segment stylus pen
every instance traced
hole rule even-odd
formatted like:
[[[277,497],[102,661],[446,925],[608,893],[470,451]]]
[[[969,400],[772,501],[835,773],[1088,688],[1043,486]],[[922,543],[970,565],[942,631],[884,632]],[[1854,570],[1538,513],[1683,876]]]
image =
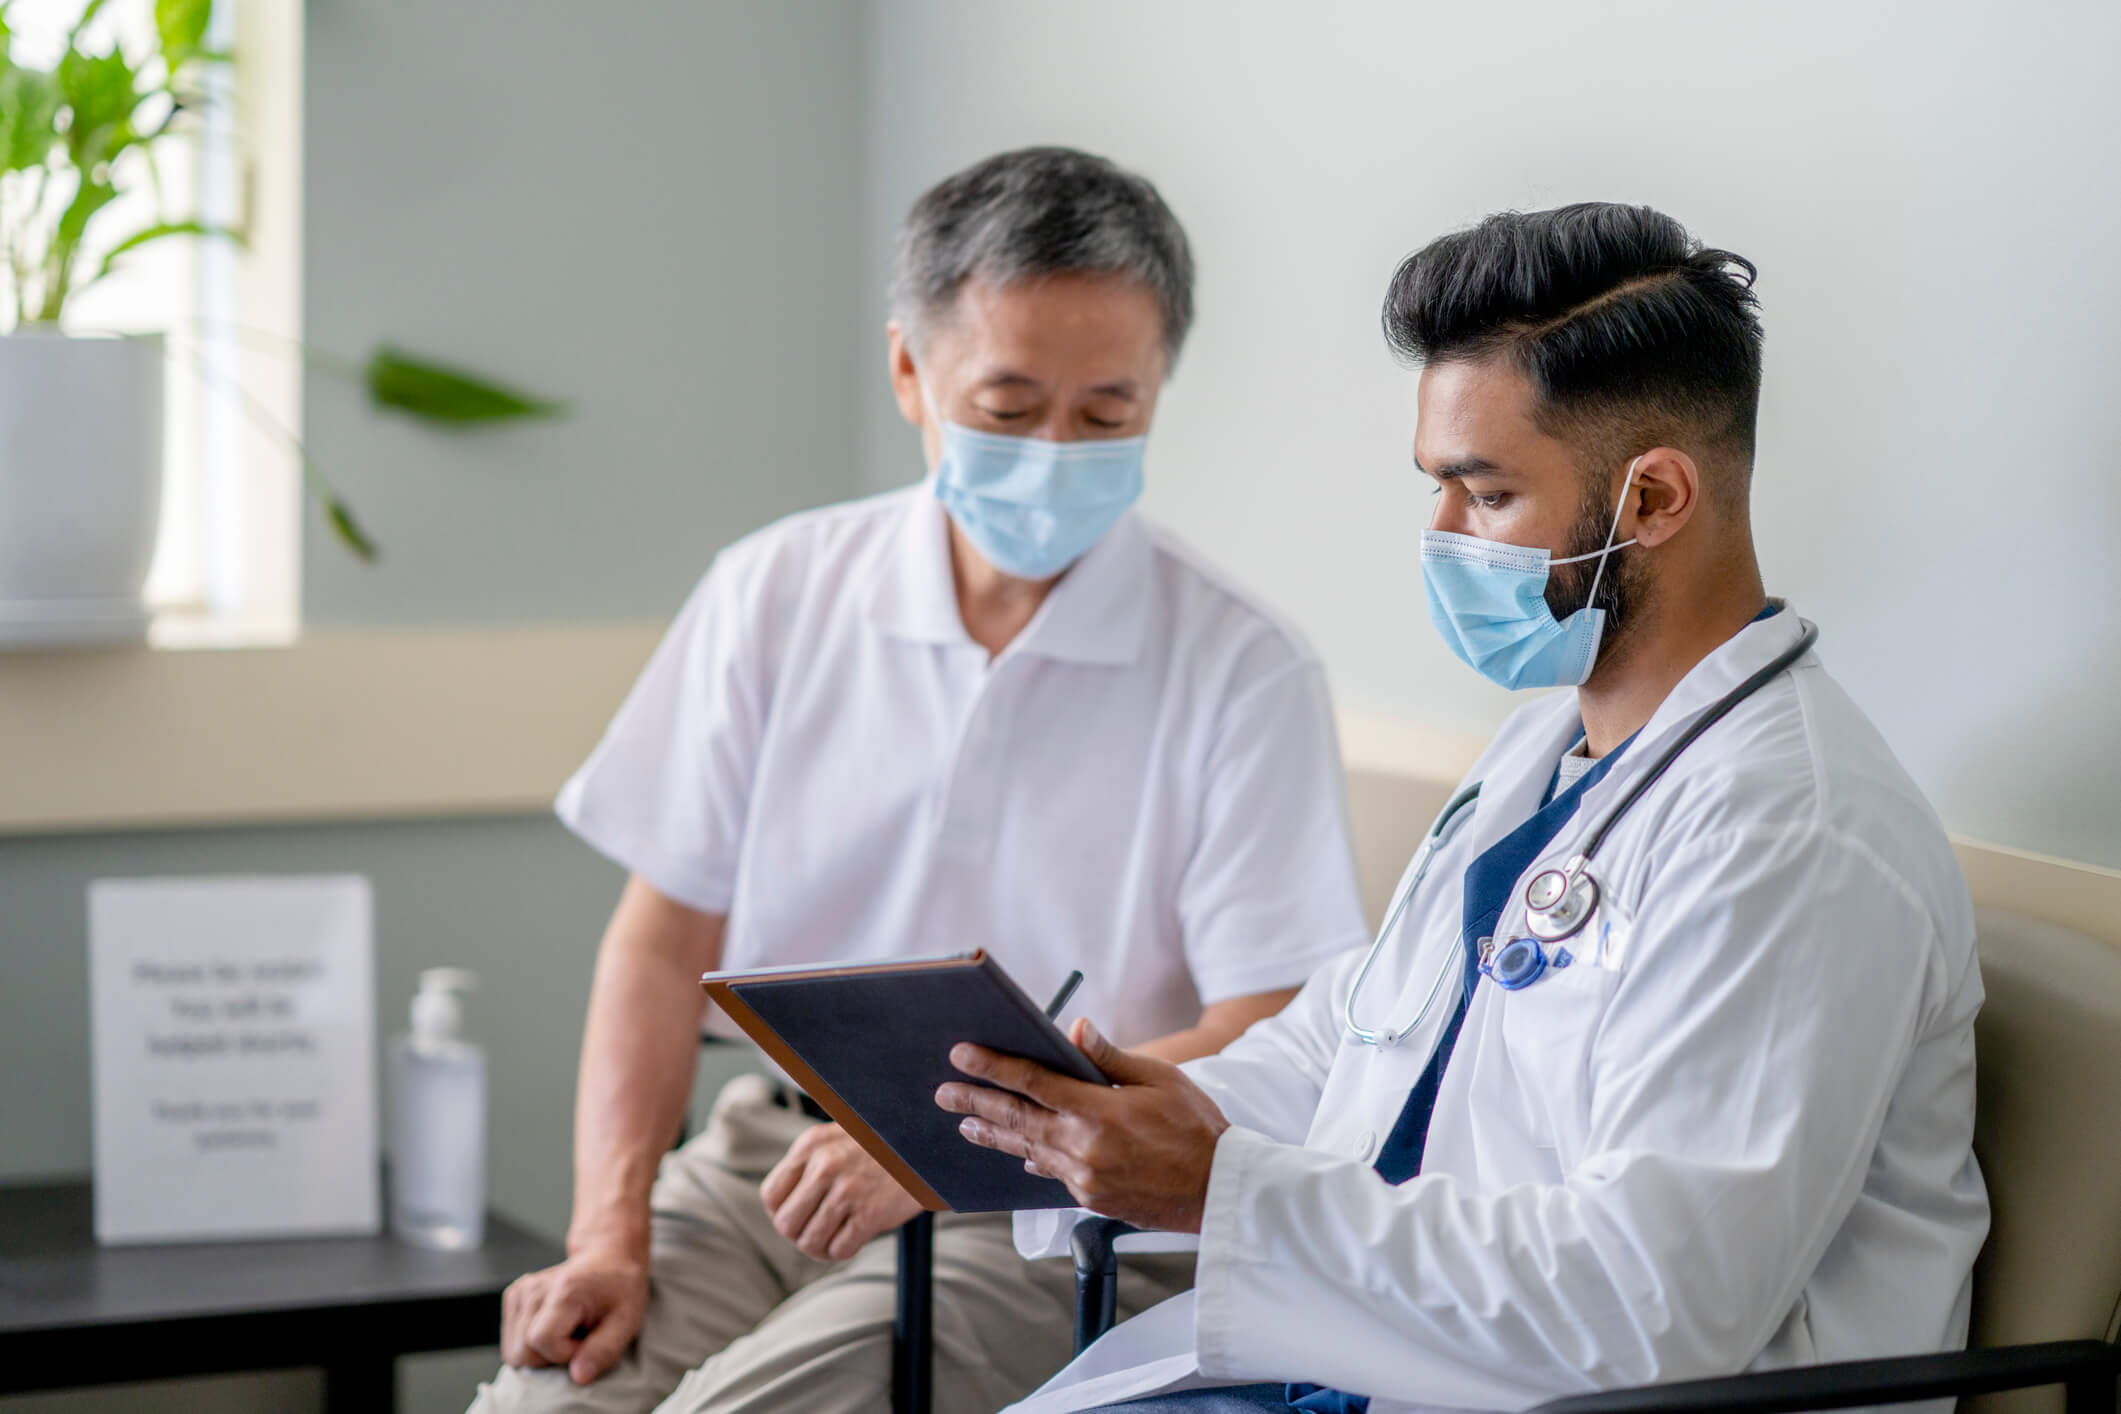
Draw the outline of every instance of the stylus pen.
[[[1079,970],[1073,970],[1063,983],[1044,1013],[1049,1020],[1056,1019],[1066,1004],[1084,979],[1084,974]]]

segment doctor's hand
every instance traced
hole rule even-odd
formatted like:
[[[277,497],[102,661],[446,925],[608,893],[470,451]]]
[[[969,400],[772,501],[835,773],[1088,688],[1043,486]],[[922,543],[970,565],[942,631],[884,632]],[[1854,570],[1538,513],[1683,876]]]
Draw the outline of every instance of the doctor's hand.
[[[901,1225],[921,1211],[920,1206],[840,1125],[827,1123],[814,1126],[799,1137],[762,1183],[761,1197],[777,1231],[795,1243],[800,1251],[816,1260],[848,1260],[874,1237]]]
[[[591,1248],[574,1253],[560,1265],[517,1278],[503,1293],[502,1355],[506,1364],[529,1368],[565,1366],[575,1385],[587,1385],[608,1371],[634,1341],[644,1322],[649,1295],[649,1273],[646,1261],[620,1251]]]
[[[1116,1084],[1087,1084],[1025,1060],[964,1043],[953,1047],[950,1060],[961,1072],[1002,1089],[953,1082],[940,1087],[935,1100],[943,1109],[968,1116],[959,1128],[969,1141],[1023,1158],[1029,1171],[1061,1180],[1083,1207],[1147,1228],[1198,1234],[1217,1140],[1230,1124],[1207,1094],[1171,1063],[1113,1046],[1083,1018],[1071,1031],[1074,1042]]]

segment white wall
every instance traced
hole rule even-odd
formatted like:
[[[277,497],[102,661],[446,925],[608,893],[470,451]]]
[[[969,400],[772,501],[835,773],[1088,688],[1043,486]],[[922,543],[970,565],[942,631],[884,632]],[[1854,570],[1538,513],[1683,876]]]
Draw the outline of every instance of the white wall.
[[[2121,577],[2112,543],[2121,526],[2121,92],[2112,81],[2121,7],[2097,2],[1749,3],[1166,0],[999,6],[970,0],[877,0],[869,20],[865,299],[880,326],[891,228],[924,185],[986,152],[1053,141],[1101,151],[1152,176],[1191,231],[1200,263],[1201,319],[1156,431],[1147,507],[1291,613],[1325,654],[1341,705],[1484,732],[1509,706],[1445,654],[1425,620],[1414,544],[1429,503],[1410,466],[1414,381],[1386,356],[1376,319],[1388,272],[1414,246],[1493,210],[1598,198],[1654,203],[1759,265],[1769,352],[1755,508],[1769,583],[1821,624],[1828,663],[1884,728],[1953,829],[1993,841],[2121,867]],[[918,475],[918,453],[881,394],[881,336],[860,355],[869,391],[863,467],[872,485]]]
[[[356,357],[385,341],[482,370],[571,403],[568,418],[453,437],[375,413],[344,381],[313,374],[306,388],[307,439],[385,550],[377,568],[351,560],[308,517],[303,608],[311,623],[455,622],[667,616],[723,544],[788,511],[844,497],[853,480],[846,349],[855,287],[861,18],[858,0],[634,0],[619,6],[563,0],[336,0],[308,6],[304,292],[308,336],[320,347]]]

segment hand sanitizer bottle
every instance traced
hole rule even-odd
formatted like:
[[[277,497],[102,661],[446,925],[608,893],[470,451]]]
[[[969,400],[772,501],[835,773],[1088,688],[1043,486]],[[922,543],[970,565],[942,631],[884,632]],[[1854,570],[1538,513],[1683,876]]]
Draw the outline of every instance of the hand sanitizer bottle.
[[[462,994],[476,988],[475,974],[460,968],[438,968],[424,971],[411,1006],[411,1033],[395,1038],[391,1050],[393,1113],[391,1153],[391,1224],[398,1237],[417,1246],[445,1250],[473,1249],[482,1243],[485,1204],[486,1066],[483,1049],[463,1038]]]

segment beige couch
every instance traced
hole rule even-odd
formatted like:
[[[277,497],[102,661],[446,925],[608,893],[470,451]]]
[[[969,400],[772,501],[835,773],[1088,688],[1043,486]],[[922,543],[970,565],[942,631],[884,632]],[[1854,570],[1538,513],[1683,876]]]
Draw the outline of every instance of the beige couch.
[[[1959,850],[1977,899],[1980,954],[1988,997],[1978,1026],[1979,1088],[1977,1148],[1995,1208],[1992,1234],[1977,1266],[1973,1343],[1977,1348],[2072,1340],[2121,1341],[2121,875],[1964,843]],[[1413,850],[1449,793],[1451,783],[1357,766],[1348,773],[1349,802],[1365,904],[1374,925]],[[2063,1408],[2060,1388],[1981,1396],[1982,1414],[2043,1414]],[[1617,1392],[1548,1407],[1573,1414],[1687,1407],[1671,1402],[1634,1402]],[[1700,1408],[1798,1407],[1753,1404],[1734,1385],[1717,1381]],[[2103,1390],[2111,1414],[2114,1381],[2096,1374],[2073,1391],[2073,1406]],[[1996,905],[2039,910],[2082,927],[2106,919],[2101,938]]]

